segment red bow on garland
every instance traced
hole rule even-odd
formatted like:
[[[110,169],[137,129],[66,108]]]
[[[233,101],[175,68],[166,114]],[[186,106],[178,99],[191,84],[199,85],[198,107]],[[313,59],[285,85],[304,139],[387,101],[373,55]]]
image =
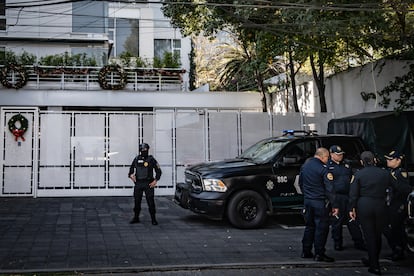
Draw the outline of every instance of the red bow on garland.
[[[14,129],[12,132],[12,133],[15,137],[15,141],[18,141],[19,136],[22,140],[23,141],[25,141],[25,138],[23,136],[25,132],[25,130],[21,129]]]

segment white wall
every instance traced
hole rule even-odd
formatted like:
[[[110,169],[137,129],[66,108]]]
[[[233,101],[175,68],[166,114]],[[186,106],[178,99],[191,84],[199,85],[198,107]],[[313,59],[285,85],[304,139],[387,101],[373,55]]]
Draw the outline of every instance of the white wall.
[[[326,88],[325,92],[327,108],[327,113],[344,114],[391,110],[395,107],[391,105],[386,109],[378,104],[381,98],[371,99],[364,101],[361,96],[361,92],[370,93],[378,92],[394,80],[396,76],[401,76],[408,72],[411,61],[386,60],[368,64],[364,66],[350,69],[347,71],[336,74],[325,79]],[[303,81],[296,81],[301,84],[297,86],[299,111],[307,113],[320,113],[319,94],[317,88],[313,80],[305,82]],[[280,91],[272,94],[274,104],[273,108],[274,112],[292,112],[293,108],[291,90],[287,95],[286,91]],[[286,95],[288,98],[288,111],[286,107]],[[397,93],[393,97],[398,96]]]
[[[191,92],[187,93],[183,92],[144,92],[122,91],[106,91],[100,90],[96,91],[72,90],[60,90],[2,89],[0,96],[0,106],[47,106],[51,107],[70,106],[130,107],[176,108],[206,108],[241,109],[253,110],[257,111],[261,110],[260,94],[253,92]]]
[[[378,104],[382,98],[372,99],[364,101],[361,96],[361,92],[370,93],[374,93],[380,91],[391,82],[394,81],[396,76],[401,76],[408,72],[411,61],[385,60],[374,63],[368,64],[359,68],[354,68],[346,72],[334,75],[326,80],[326,96],[328,112],[344,113],[363,112],[368,112],[388,110],[393,110],[393,105],[386,109]]]

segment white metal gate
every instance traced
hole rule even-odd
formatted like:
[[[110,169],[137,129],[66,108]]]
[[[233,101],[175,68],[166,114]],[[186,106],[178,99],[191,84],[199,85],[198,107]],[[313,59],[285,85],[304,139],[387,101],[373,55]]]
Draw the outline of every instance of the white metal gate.
[[[156,189],[156,195],[173,195],[176,183],[184,181],[184,170],[186,165],[204,161],[231,158],[239,154],[249,146],[260,139],[279,134],[285,128],[302,129],[304,119],[296,113],[290,116],[271,115],[264,113],[243,112],[236,110],[221,111],[217,110],[189,110],[163,109],[152,112],[120,112],[40,111],[35,108],[9,108],[3,107],[1,111],[2,132],[0,139],[0,196],[132,196],[133,183],[127,176],[130,164],[137,153],[139,144],[143,142],[150,144],[150,152],[160,163],[163,173]],[[24,135],[25,141],[16,138],[8,129],[8,123],[13,116],[20,113],[28,119],[28,128]],[[321,118],[315,118],[311,123],[317,125]],[[322,123],[317,129],[322,129],[327,125]]]
[[[1,114],[4,127],[12,116],[20,113],[29,119],[29,127],[25,135],[25,141],[16,141],[12,133],[4,131],[2,136],[1,159],[1,196],[97,196],[132,195],[133,183],[127,177],[130,164],[137,154],[139,143],[146,142],[151,145],[150,151],[158,160],[163,170],[163,174],[156,190],[156,195],[172,194],[174,186],[172,167],[173,154],[172,145],[172,112],[166,112],[156,115],[151,112],[39,112],[35,109],[13,109],[3,108]]]
[[[151,146],[150,153],[156,157],[162,167],[163,175],[156,190],[156,195],[169,194],[173,193],[173,181],[171,172],[172,148],[166,149],[161,137],[155,138],[155,132],[163,132],[159,118],[152,113],[132,112],[125,113],[119,112],[66,112],[56,113],[40,112],[40,119],[39,170],[39,178],[37,191],[39,196],[92,196],[131,195],[133,184],[127,177],[130,164],[138,152],[138,145],[144,141]],[[170,142],[172,137],[166,137],[166,142]],[[164,145],[160,148],[158,144]]]
[[[2,108],[0,114],[0,120],[3,128],[2,129],[0,140],[0,179],[1,183],[0,196],[36,196],[36,187],[35,183],[37,178],[37,148],[38,134],[37,130],[38,114],[37,108]],[[27,130],[21,136],[12,134],[12,130],[22,129],[22,121],[18,120],[12,123],[11,119],[18,114],[22,115],[27,121]],[[9,122],[12,126],[12,129],[9,129]]]

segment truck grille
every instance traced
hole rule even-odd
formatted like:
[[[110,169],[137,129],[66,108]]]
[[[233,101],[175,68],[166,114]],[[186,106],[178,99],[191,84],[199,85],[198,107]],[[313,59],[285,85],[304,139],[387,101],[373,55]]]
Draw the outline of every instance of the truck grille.
[[[185,171],[185,180],[186,184],[188,184],[192,192],[199,193],[203,190],[202,188],[201,177],[197,174],[193,172],[189,171]]]

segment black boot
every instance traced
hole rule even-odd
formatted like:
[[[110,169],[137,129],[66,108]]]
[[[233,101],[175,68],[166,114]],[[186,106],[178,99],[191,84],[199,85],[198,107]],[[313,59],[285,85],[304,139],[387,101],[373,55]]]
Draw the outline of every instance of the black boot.
[[[158,223],[156,219],[155,214],[151,214],[152,224],[153,225],[158,225]]]
[[[140,222],[139,215],[135,214],[131,221],[130,220],[130,224],[140,223],[138,222]]]

